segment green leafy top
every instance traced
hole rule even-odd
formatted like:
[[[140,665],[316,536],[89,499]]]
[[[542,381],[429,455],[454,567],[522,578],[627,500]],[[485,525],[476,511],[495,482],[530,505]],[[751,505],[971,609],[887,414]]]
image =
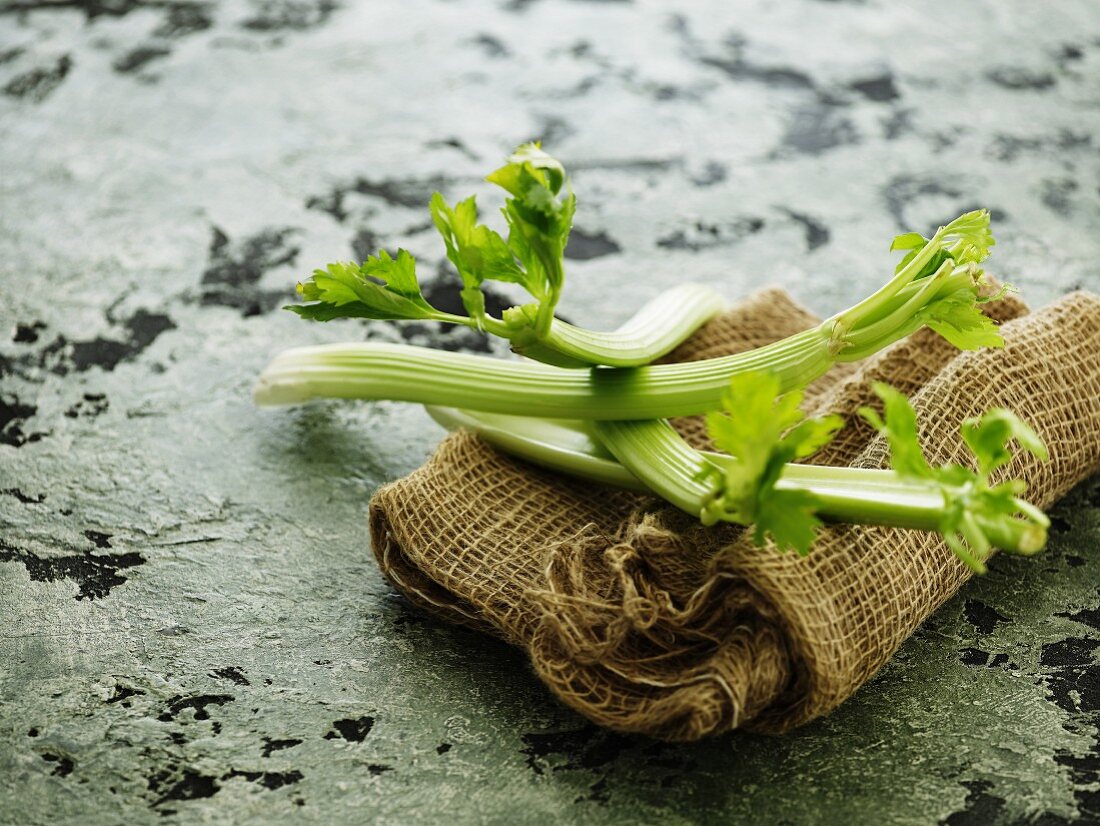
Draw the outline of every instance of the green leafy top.
[[[940,229],[935,235],[936,247],[935,253],[917,274],[916,278],[928,277],[937,270],[944,261],[950,258],[957,264],[978,263],[984,261],[995,241],[990,228],[990,216],[988,210],[978,209],[961,215]],[[895,236],[890,246],[890,251],[907,251],[894,272],[901,272],[931,241],[915,231]]]
[[[808,552],[821,522],[816,515],[818,498],[808,491],[783,489],[775,487],[787,462],[811,456],[832,439],[844,422],[838,415],[807,419],[799,408],[802,398],[801,390],[782,394],[779,378],[768,372],[747,372],[735,375],[722,399],[722,411],[707,414],[708,432],[717,447],[739,460],[721,470],[712,466],[705,472],[716,482],[717,492],[704,508],[700,517],[704,524],[713,524],[719,520],[754,526],[754,540],[761,545],[769,535],[781,550],[793,549],[803,555]]]
[[[418,286],[414,257],[402,248],[394,259],[384,250],[360,265],[334,262],[297,286],[304,303],[286,308],[306,318],[322,321],[345,317],[392,320],[407,319],[431,319],[463,324],[515,340],[546,335],[564,282],[563,260],[576,204],[563,166],[534,142],[520,146],[504,165],[486,178],[509,193],[502,210],[509,229],[507,241],[492,228],[478,222],[477,202],[472,196],[451,206],[437,191],[428,203],[434,225],[442,237],[447,255],[463,282],[461,297],[467,316],[455,315],[437,310],[424,299]],[[535,300],[535,304],[506,314],[504,320],[487,316],[482,286],[487,280],[520,284]]]
[[[974,458],[977,472],[956,463],[936,468],[929,465],[919,445],[916,415],[908,399],[897,390],[884,383],[877,383],[872,387],[884,404],[884,415],[868,407],[861,408],[859,414],[885,436],[890,447],[891,465],[900,476],[933,483],[943,496],[945,506],[939,529],[952,551],[975,572],[985,572],[984,559],[995,544],[1023,553],[1035,553],[1043,547],[1049,520],[1042,512],[1019,497],[1027,487],[1019,479],[994,484],[989,476],[1010,462],[1014,455],[1007,445],[1013,440],[1024,450],[1044,461],[1048,458],[1047,450],[1038,435],[1012,412],[1002,408],[993,409],[981,417],[969,418],[962,424],[962,435]],[[1016,537],[1015,542],[998,542],[1010,534]]]
[[[972,288],[957,290],[929,304],[913,317],[916,322],[933,330],[960,350],[975,350],[984,347],[1002,347],[1004,342],[995,322],[980,310],[977,305],[983,303]]]
[[[517,259],[522,263],[526,276],[524,286],[540,303],[536,329],[539,334],[545,333],[560,295],[564,280],[563,257],[576,208],[576,198],[570,190],[563,165],[542,150],[539,143],[528,143],[518,148],[505,165],[489,175],[486,179],[513,195],[506,201],[503,213],[509,227],[508,243]]]
[[[355,317],[379,319],[423,319],[442,318],[447,316],[432,307],[422,296],[415,273],[415,259],[406,250],[400,249],[395,259],[383,250],[360,265],[339,262],[330,264],[323,270],[317,269],[310,280],[298,284],[297,292],[308,304],[287,306],[289,310],[309,319],[325,321],[341,317]]]
[[[444,241],[447,256],[458,272],[463,282],[461,297],[465,308],[480,330],[485,323],[485,303],[481,285],[488,280],[523,283],[524,273],[518,266],[508,245],[500,235],[490,228],[477,222],[477,207],[473,196],[450,207],[439,192],[432,195],[429,206],[433,221]]]
[[[978,293],[982,272],[978,265],[986,259],[995,242],[990,227],[990,216],[988,210],[980,209],[963,214],[939,230],[934,236],[936,251],[913,277],[914,282],[934,279],[938,273],[944,277],[965,268],[971,277],[969,285],[939,296],[920,310],[915,317],[919,323],[932,329],[961,350],[1003,346],[1003,341],[992,319],[981,312],[979,306],[984,301]],[[918,233],[907,233],[893,238],[891,250],[907,250],[895,271],[900,272],[934,239],[926,239]]]
[[[988,210],[976,210],[960,216],[927,238],[914,231],[894,237],[890,250],[905,252],[896,268],[894,279],[874,294],[834,319],[835,348],[841,360],[857,360],[924,326],[931,328],[960,349],[975,349],[1004,344],[995,323],[981,311],[980,305],[1001,295],[986,297],[981,296],[984,274],[980,266],[994,244]]]

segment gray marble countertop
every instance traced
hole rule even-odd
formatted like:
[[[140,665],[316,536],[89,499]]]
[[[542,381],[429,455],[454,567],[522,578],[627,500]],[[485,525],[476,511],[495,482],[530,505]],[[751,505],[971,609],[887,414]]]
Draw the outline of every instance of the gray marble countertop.
[[[664,287],[684,279],[710,284],[731,298],[777,283],[823,315],[851,303],[883,280],[888,239],[979,205],[991,208],[999,241],[991,267],[1038,306],[1073,288],[1100,289],[1100,8],[1093,0],[890,3],[885,0],[694,2],[248,0],[4,0],[0,5],[0,788],[0,823],[693,823],[1058,824],[1100,821],[1100,479],[1084,483],[1054,510],[1051,548],[1036,561],[1002,558],[929,620],[875,679],[832,715],[783,738],[736,735],[696,745],[665,745],[598,731],[553,701],[516,650],[415,612],[381,580],[367,547],[366,504],[375,487],[415,469],[442,435],[418,407],[395,404],[327,403],[265,412],[251,406],[249,386],[271,355],[289,344],[370,338],[485,350],[470,333],[353,322],[309,326],[281,310],[296,277],[325,262],[403,245],[418,255],[437,298],[451,291],[424,204],[436,187],[452,198],[487,190],[479,178],[520,141],[538,137],[571,167],[580,202],[563,314],[582,325],[613,326]]]

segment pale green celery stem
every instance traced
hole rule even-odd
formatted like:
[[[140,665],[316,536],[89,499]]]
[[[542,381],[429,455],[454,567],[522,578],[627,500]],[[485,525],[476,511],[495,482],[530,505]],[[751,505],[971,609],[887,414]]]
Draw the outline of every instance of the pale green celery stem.
[[[685,284],[663,292],[647,304],[622,326],[611,332],[597,332],[579,328],[557,319],[553,320],[547,333],[540,341],[514,347],[515,351],[529,358],[558,366],[578,366],[605,365],[615,367],[633,367],[648,364],[665,355],[725,308],[726,302],[716,291],[703,285]]]
[[[547,418],[588,419],[655,419],[696,414],[716,409],[733,373],[765,369],[777,375],[784,390],[801,387],[821,375],[832,365],[828,329],[817,327],[768,346],[740,354],[697,362],[629,368],[600,368],[573,370],[400,345],[373,343],[334,344],[292,349],[278,355],[261,375],[253,396],[259,405],[296,404],[317,397],[387,399]]]
[[[644,492],[648,489],[602,448],[598,448],[589,435],[578,429],[558,427],[559,420],[540,419],[470,411],[429,405],[424,408],[434,420],[448,431],[463,429],[476,434],[490,444],[507,453],[545,468],[609,486]]]
[[[940,248],[944,230],[942,226],[911,261],[885,285],[873,294],[855,305],[830,319],[837,322],[843,330],[848,330],[858,325],[862,320],[872,317],[886,305],[906,286],[910,283]]]
[[[714,491],[712,484],[703,480],[712,461],[686,444],[667,422],[645,422],[610,421],[593,423],[595,435],[623,466],[637,477],[654,493],[689,514],[699,517]],[[906,490],[904,480],[887,486],[855,477],[845,480],[846,468],[827,468],[814,478],[796,481],[785,473],[777,486],[809,490],[820,498],[819,516],[831,520],[938,532],[945,506],[944,494],[938,489],[914,482]],[[1046,533],[1041,527],[1019,519],[986,520],[974,516],[974,521],[996,546],[1009,551],[1033,552],[1042,547]]]
[[[647,487],[620,463],[594,435],[592,423],[580,420],[544,419],[481,412],[429,405],[424,408],[436,422],[448,430],[466,429],[504,451],[545,468],[627,489],[647,491]],[[872,469],[845,468],[844,482],[849,484],[900,485],[906,489],[912,489],[912,483],[904,482],[892,471]],[[799,480],[828,480],[835,475],[835,468],[812,465],[789,465],[787,472],[789,478]],[[735,461],[726,454],[708,451],[699,451],[707,460],[719,466]]]
[[[710,468],[737,461],[721,454],[705,454],[689,447],[667,422],[618,422],[594,422],[594,433],[608,451],[650,490],[682,510],[697,517],[715,491],[712,483],[704,480]],[[889,471],[837,468],[814,468],[805,473],[806,466],[791,464],[785,469],[780,485],[810,490],[821,496],[823,503],[822,513],[832,518],[874,524],[890,524],[898,527],[934,529],[942,512],[943,498],[927,487],[904,483]]]
[[[928,279],[915,279],[916,271],[908,267],[891,281],[893,285],[904,275],[912,278],[892,295],[884,299],[882,288],[866,300],[875,306],[863,306],[857,314],[854,312],[860,305],[850,308],[835,316],[834,321],[846,316],[842,322],[842,326],[852,325],[864,328],[895,312],[897,305],[894,299],[904,295],[910,296],[925,283]],[[948,281],[957,288],[972,287],[974,283],[974,275],[968,265],[957,268]],[[964,245],[962,241],[943,247],[952,253]],[[858,314],[858,322],[853,319]],[[941,294],[948,291],[940,289]]]
[[[545,338],[550,331],[556,306],[558,302],[564,281],[564,273],[561,266],[560,251],[558,257],[540,255],[549,283],[549,295],[542,297],[539,308],[536,322],[535,331],[538,338]]]
[[[916,290],[897,307],[892,309],[883,317],[875,321],[861,323],[849,333],[848,340],[855,346],[863,342],[880,340],[892,333],[899,325],[899,319],[904,320],[912,318],[929,300],[931,296],[938,292],[956,268],[951,261],[945,261],[937,271],[926,278],[914,283]]]
[[[670,364],[628,368],[562,369],[399,345],[358,343],[299,348],[282,352],[262,374],[254,395],[258,404],[289,404],[319,397],[382,399],[464,407],[482,411],[552,418],[615,419],[653,419],[696,414],[716,409],[732,374],[763,370],[778,375],[783,392],[804,386],[827,371],[834,362],[859,359],[920,327],[908,299],[923,291],[923,283],[893,289],[891,306],[904,309],[889,316],[898,328],[857,347],[849,347],[849,337],[859,331],[836,326],[845,314],[781,341],[742,354],[683,364]],[[926,297],[933,301],[944,290],[956,288],[954,274]]]
[[[543,467],[603,484],[639,492],[653,492],[697,518],[713,489],[698,479],[709,463],[721,468],[737,460],[724,454],[685,449],[676,443],[680,438],[653,440],[654,430],[615,423],[560,422],[471,412],[449,408],[427,407],[429,414],[446,429],[467,429],[503,451]],[[822,516],[832,520],[936,531],[943,509],[943,497],[939,490],[929,485],[903,480],[894,471],[790,464],[784,470],[778,487],[812,491],[822,502]],[[627,458],[644,453],[649,458],[636,469],[661,468],[661,474],[642,481],[623,465],[588,431],[591,426],[622,451]]]
[[[968,267],[961,267],[934,283],[924,280],[913,283],[898,293],[895,300],[903,302],[900,307],[881,313],[873,320],[866,320],[862,326],[849,330],[844,337],[846,345],[838,354],[838,361],[858,361],[913,333],[925,324],[919,312],[937,300],[960,290],[974,291],[974,272]],[[914,302],[912,298],[919,293],[924,297],[920,302]]]
[[[859,328],[848,335],[845,340],[848,344],[837,356],[837,361],[848,362],[859,361],[882,350],[889,345],[910,335],[923,327],[925,322],[919,314],[920,310],[937,300],[959,290],[972,290],[974,282],[970,271],[956,272],[944,280],[934,292],[931,299],[925,302],[917,313],[905,317],[900,313],[896,313],[891,316],[891,324],[884,327],[885,332],[877,330],[868,335],[864,328]],[[923,282],[917,282],[901,293],[902,297],[910,290]]]
[[[648,304],[620,328],[610,333],[588,331],[555,319],[545,337],[540,341],[514,346],[515,351],[531,359],[562,367],[581,367],[595,364],[617,367],[641,366],[652,362],[669,352],[725,307],[724,299],[714,291],[702,285],[688,284],[664,292]],[[909,334],[918,326],[910,317],[934,294],[943,294],[972,286],[972,274],[968,268],[953,268],[946,262],[942,272],[918,282],[904,284],[894,291],[887,302],[877,301],[873,309],[863,314],[858,331],[842,327],[850,344],[839,360],[852,360],[858,352],[859,358]],[[844,313],[822,324],[831,330],[834,323],[849,315]],[[914,272],[907,267],[903,274],[908,277]]]

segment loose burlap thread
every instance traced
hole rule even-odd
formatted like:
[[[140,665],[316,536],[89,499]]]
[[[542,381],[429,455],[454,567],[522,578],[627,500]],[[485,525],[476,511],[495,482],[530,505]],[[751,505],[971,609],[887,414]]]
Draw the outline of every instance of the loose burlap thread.
[[[383,573],[412,601],[450,620],[497,634],[528,651],[536,673],[561,700],[601,726],[672,740],[692,740],[740,727],[781,733],[835,708],[879,669],[907,637],[971,575],[937,536],[918,532],[840,525],[825,527],[808,558],[753,546],[744,531],[734,526],[708,527],[650,497],[604,488],[542,470],[498,452],[467,432],[450,434],[423,468],[377,492],[369,510],[373,547]],[[1100,296],[1076,292],[1032,315],[1014,298],[988,303],[987,312],[1002,324],[1006,347],[961,354],[931,332],[921,331],[861,364],[834,371],[807,389],[807,407],[845,415],[847,427],[814,461],[822,464],[885,468],[889,457],[884,442],[854,414],[860,405],[874,403],[871,381],[887,381],[910,394],[920,419],[922,443],[930,462],[969,461],[958,433],[962,420],[996,406],[1009,407],[1035,428],[1051,450],[1049,463],[1019,454],[1004,473],[1028,481],[1028,499],[1045,508],[1075,484],[1100,468]],[[690,361],[747,350],[805,329],[817,320],[779,290],[768,290],[749,298],[708,324],[669,358]],[[701,447],[707,440],[698,417],[674,422],[688,440]]]

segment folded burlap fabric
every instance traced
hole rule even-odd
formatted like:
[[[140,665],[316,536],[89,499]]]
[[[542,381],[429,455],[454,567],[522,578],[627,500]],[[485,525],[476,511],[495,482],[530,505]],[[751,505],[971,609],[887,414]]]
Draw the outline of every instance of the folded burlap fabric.
[[[449,435],[422,469],[378,491],[369,508],[373,548],[384,574],[411,600],[451,620],[492,632],[528,650],[536,672],[561,700],[600,725],[672,740],[691,740],[740,727],[779,733],[826,713],[849,696],[885,663],[905,638],[971,575],[937,536],[893,529],[829,525],[806,558],[754,546],[737,526],[707,527],[653,498],[600,487],[557,475],[499,453],[468,433]],[[808,389],[807,405],[815,411],[836,411],[847,417],[847,428],[814,462],[884,468],[888,455],[883,441],[854,414],[860,405],[874,402],[869,382],[884,379],[912,396],[929,462],[967,461],[958,430],[962,420],[996,406],[1009,407],[1038,432],[1051,450],[1048,464],[1020,454],[1004,472],[1029,482],[1028,499],[1043,508],[1100,467],[1100,297],[1077,292],[1030,316],[1011,298],[987,305],[989,314],[1004,322],[1005,348],[960,353],[930,332],[921,332],[856,367],[835,371]],[[818,320],[779,291],[769,290],[746,300],[702,329],[670,357],[679,360],[715,357],[756,347],[804,329]],[[701,447],[707,439],[698,418],[674,422],[690,441]]]

